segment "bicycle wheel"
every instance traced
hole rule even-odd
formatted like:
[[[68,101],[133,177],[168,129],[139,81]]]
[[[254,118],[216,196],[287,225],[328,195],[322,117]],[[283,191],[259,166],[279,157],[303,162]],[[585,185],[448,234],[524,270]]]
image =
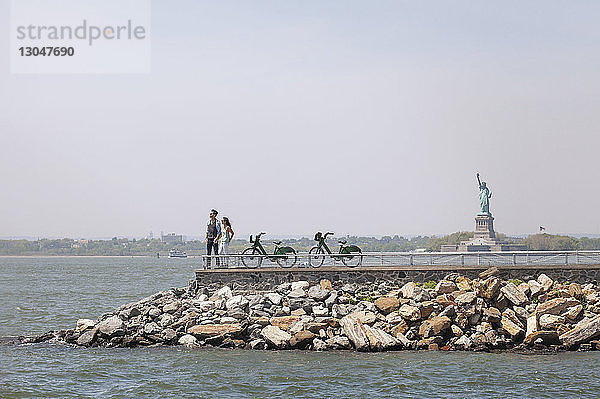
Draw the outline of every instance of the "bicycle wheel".
[[[324,263],[325,255],[321,255],[325,253],[324,249],[319,247],[314,247],[309,250],[309,254],[308,258],[309,260],[309,264],[313,267],[317,268],[319,267]]]
[[[360,251],[356,252],[351,252],[350,254],[342,256],[342,261],[345,266],[350,267],[356,267],[362,264],[362,255]]]
[[[277,259],[276,260],[277,264],[281,267],[288,268],[293,266],[297,262],[297,258],[295,250],[291,249],[291,250],[288,254],[282,255],[278,255]]]
[[[259,250],[253,247],[245,249],[242,253],[242,255],[247,255],[242,257],[242,262],[246,267],[251,268],[256,268],[260,266],[262,262],[262,257]],[[253,255],[255,256],[248,256]]]

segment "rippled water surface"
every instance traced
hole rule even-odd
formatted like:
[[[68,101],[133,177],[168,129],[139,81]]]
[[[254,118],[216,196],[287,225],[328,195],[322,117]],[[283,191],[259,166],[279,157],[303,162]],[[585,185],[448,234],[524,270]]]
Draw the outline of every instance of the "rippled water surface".
[[[600,352],[576,353],[542,356],[538,355],[426,352],[401,352],[377,354],[346,352],[317,353],[297,351],[254,351],[209,349],[189,350],[177,347],[120,349],[72,348],[59,345],[38,344],[20,346],[0,345],[0,398],[82,397],[109,398],[158,397],[260,397],[338,397],[342,398],[433,397],[483,397],[600,398]],[[74,327],[77,317],[94,317],[126,302],[134,301],[160,290],[185,286],[192,277],[197,260],[191,258],[180,260],[145,258],[0,258],[0,335],[31,335],[53,329]]]

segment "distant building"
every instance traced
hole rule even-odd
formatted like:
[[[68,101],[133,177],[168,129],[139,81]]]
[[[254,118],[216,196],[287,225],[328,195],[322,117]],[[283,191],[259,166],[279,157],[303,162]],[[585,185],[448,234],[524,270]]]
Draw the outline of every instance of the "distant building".
[[[174,244],[179,243],[183,243],[183,235],[177,235],[174,233],[169,233],[165,235],[161,233],[161,242],[166,243]]]

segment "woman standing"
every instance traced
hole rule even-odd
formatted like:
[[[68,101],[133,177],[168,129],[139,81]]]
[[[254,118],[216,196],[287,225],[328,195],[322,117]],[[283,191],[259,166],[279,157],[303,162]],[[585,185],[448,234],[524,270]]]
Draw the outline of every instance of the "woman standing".
[[[219,253],[222,255],[229,255],[229,245],[234,235],[229,219],[227,217],[223,217],[222,220],[222,229],[221,227],[222,235],[220,241],[220,248]],[[228,259],[226,256],[223,260],[223,266],[228,267]]]

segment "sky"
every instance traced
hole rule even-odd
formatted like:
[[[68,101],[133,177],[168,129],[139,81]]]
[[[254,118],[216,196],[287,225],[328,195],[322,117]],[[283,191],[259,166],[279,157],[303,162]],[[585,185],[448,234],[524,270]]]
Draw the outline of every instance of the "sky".
[[[150,74],[11,74],[8,35],[0,35],[0,237],[71,237],[76,238],[160,235],[161,231],[202,237],[211,207],[230,219],[236,232],[243,235],[265,231],[272,235],[311,235],[318,230],[344,235],[429,235],[472,230],[479,207],[476,171],[489,185],[496,230],[509,234],[532,234],[544,225],[549,233],[600,233],[598,169],[600,106],[599,2],[537,1],[172,1],[152,1]],[[9,32],[9,0],[0,0],[0,32]]]

